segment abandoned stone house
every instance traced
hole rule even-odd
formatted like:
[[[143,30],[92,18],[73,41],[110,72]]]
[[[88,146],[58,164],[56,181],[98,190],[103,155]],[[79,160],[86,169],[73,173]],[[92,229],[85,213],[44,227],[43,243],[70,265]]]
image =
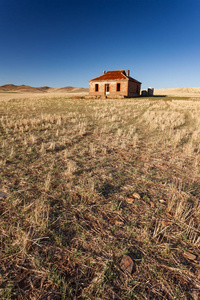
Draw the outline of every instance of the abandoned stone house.
[[[119,70],[115,71],[103,71],[103,75],[100,76],[93,79],[89,81],[89,96],[91,96],[97,98],[105,97],[108,98],[119,98],[132,97],[136,97],[140,95],[141,83],[130,76],[130,71],[125,72],[125,70]]]

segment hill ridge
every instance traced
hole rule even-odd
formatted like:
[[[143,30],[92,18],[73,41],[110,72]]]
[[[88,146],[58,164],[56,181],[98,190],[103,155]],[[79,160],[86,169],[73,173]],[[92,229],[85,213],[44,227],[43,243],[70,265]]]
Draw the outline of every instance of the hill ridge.
[[[53,88],[48,86],[37,87],[33,87],[28,85],[20,85],[10,84],[6,84],[1,86],[0,87],[0,92],[12,92],[37,93],[42,93],[61,92],[88,92],[88,89],[86,88],[69,86],[57,88]]]

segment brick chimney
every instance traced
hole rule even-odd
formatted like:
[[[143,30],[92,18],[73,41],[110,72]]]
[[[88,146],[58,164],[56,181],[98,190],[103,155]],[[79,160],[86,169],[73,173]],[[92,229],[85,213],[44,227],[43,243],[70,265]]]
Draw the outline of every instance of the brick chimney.
[[[106,73],[105,69],[103,72],[103,75],[107,74]]]
[[[130,76],[130,69],[129,71],[128,68],[126,73],[128,73],[125,75]]]

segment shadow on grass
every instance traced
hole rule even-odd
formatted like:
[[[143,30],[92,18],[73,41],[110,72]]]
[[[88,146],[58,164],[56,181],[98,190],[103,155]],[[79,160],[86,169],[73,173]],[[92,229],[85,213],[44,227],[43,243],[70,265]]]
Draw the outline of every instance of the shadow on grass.
[[[104,183],[99,190],[100,193],[105,197],[107,197],[111,195],[120,191],[120,187],[118,186],[113,186],[113,185],[108,183]]]
[[[158,95],[148,96],[150,95],[142,96],[141,94],[140,98],[152,98],[163,97],[167,97],[167,95]]]

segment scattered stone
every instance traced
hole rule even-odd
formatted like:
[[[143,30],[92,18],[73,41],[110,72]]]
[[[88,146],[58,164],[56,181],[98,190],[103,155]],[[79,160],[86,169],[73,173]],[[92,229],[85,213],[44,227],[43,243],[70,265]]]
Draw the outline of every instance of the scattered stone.
[[[1,199],[5,198],[9,195],[5,193],[0,191],[0,199]]]
[[[99,281],[99,277],[97,276],[93,278],[92,283],[96,283],[95,284]]]
[[[165,200],[161,199],[158,201],[163,204],[165,203]]]
[[[137,199],[139,199],[137,200],[141,199],[140,195],[139,194],[135,192],[135,194],[134,192],[132,196]]]
[[[192,261],[196,260],[197,256],[189,252],[185,251],[183,253],[184,257],[190,260],[194,260]]]
[[[126,196],[125,201],[129,203],[133,203],[134,201],[134,199],[129,197],[127,197]]]
[[[162,223],[163,226],[168,226],[172,225],[172,222],[168,222],[164,221]]]
[[[151,200],[150,203],[151,208],[154,208],[155,206],[155,205]]]
[[[133,271],[133,268],[135,268],[135,264],[133,260],[130,256],[131,255],[124,255],[121,261],[120,266],[123,271],[129,273],[130,275]]]
[[[115,225],[123,225],[125,224],[121,221],[119,221],[115,220]]]
[[[71,99],[84,99],[86,97],[80,96],[75,96],[71,97]]]

